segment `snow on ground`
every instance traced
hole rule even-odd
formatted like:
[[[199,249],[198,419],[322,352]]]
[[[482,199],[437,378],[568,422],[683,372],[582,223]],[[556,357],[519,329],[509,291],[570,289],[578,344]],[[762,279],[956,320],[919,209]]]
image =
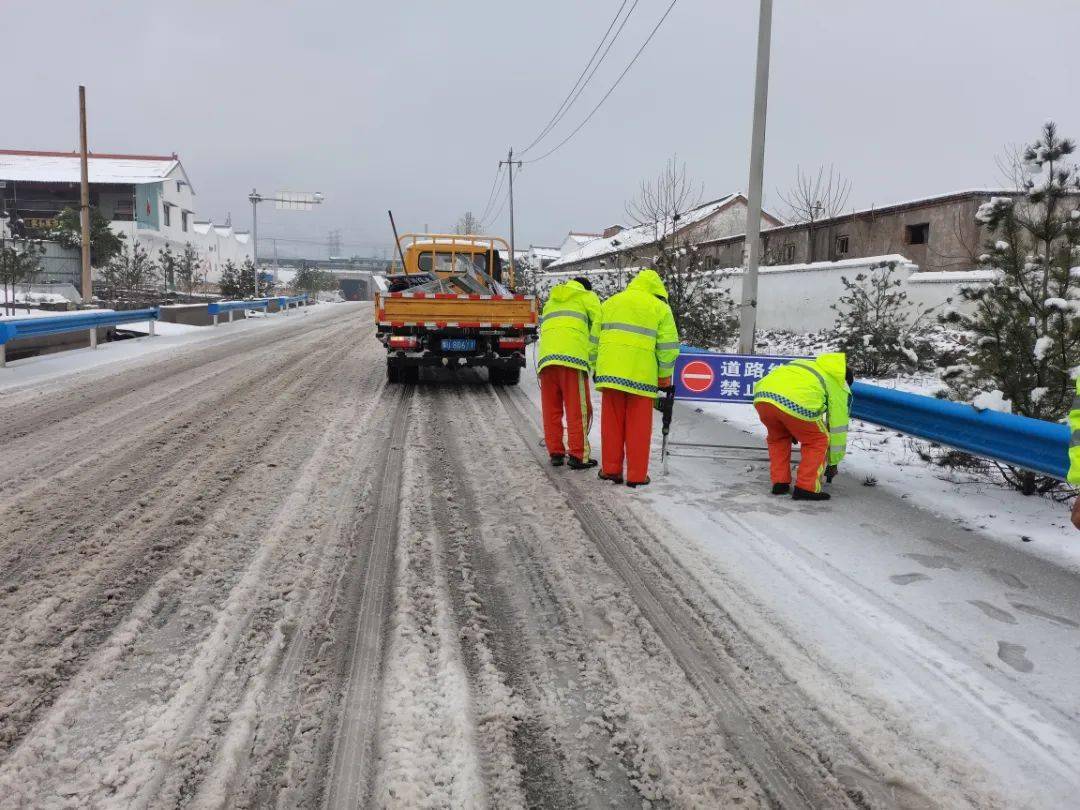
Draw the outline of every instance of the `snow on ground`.
[[[163,358],[205,341],[225,340],[250,333],[254,330],[275,330],[298,317],[322,320],[339,311],[336,304],[328,304],[290,310],[288,314],[283,313],[265,314],[221,324],[216,327],[198,327],[157,322],[156,328],[157,336],[99,343],[98,349],[83,348],[31,357],[8,362],[6,368],[0,368],[0,394],[6,389],[39,382],[112,364],[136,361],[150,354],[163,353]],[[124,331],[146,331],[145,323],[132,323],[119,326]],[[62,315],[65,313],[48,313],[48,315]]]
[[[708,404],[696,407],[676,404],[672,441],[735,445],[754,449],[721,451],[682,447],[664,475],[658,460],[658,436],[654,434],[653,483],[643,498],[673,528],[670,550],[773,655],[834,721],[846,728],[869,751],[874,751],[873,721],[903,728],[913,743],[962,774],[961,783],[997,782],[1012,807],[1066,806],[1080,786],[1080,683],[1076,673],[1080,640],[1080,538],[1068,524],[1067,506],[1028,497],[935,468],[919,458],[915,441],[874,426],[853,422],[848,456],[831,488],[834,498],[827,504],[802,504],[770,495],[764,433],[750,405]],[[593,451],[600,454],[599,397],[594,391]],[[522,386],[539,409],[539,391],[530,368]],[[931,376],[903,381],[903,388],[927,390],[936,384]],[[871,475],[878,484],[863,486]]]

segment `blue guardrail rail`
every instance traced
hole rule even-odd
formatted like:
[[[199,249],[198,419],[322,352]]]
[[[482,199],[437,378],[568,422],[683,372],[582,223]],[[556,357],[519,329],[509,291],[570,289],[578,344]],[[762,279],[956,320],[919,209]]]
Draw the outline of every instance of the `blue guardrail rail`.
[[[17,339],[52,335],[136,322],[140,322],[159,319],[159,312],[157,308],[114,312],[99,312],[89,311],[73,315],[0,321],[0,345]]]

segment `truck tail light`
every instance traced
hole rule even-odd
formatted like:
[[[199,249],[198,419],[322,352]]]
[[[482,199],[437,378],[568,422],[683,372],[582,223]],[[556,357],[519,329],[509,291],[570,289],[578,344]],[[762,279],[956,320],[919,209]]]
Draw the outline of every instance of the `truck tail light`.
[[[525,347],[525,338],[513,338],[499,337],[498,344],[500,349],[511,350],[523,350]]]
[[[407,349],[412,349],[418,347],[418,339],[414,336],[391,336],[389,339],[389,345],[392,348]]]

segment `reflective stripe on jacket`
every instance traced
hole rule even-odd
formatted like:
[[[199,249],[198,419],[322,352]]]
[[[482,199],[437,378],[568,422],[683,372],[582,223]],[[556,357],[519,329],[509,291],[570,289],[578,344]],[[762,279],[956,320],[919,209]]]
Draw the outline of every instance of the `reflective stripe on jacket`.
[[[543,310],[540,326],[540,336],[537,354],[537,372],[549,365],[561,365],[589,373],[595,368],[600,332],[600,303],[596,294],[582,286],[579,282],[571,280],[553,287]]]
[[[1070,463],[1067,478],[1069,484],[1080,485],[1080,378],[1078,378],[1076,386],[1076,395],[1068,419],[1071,435],[1069,454]]]
[[[598,389],[610,388],[653,398],[657,397],[659,379],[672,377],[679,350],[679,338],[673,315],[667,301],[667,291],[660,276],[651,268],[638,273],[625,289],[606,300],[601,306],[601,328],[595,382]]]
[[[799,419],[818,422],[822,429],[829,434],[828,464],[836,465],[844,458],[849,424],[849,404],[850,390],[846,382],[846,356],[842,353],[823,354],[814,360],[796,360],[776,368],[759,381],[754,387],[754,403],[767,402]]]

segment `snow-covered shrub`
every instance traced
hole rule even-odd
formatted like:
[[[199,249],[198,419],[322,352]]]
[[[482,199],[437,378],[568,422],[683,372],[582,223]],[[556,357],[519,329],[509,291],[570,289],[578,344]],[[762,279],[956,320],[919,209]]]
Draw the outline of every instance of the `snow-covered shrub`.
[[[841,277],[845,292],[832,307],[838,314],[830,340],[837,349],[847,354],[848,365],[858,377],[880,378],[901,371],[932,367],[934,358],[927,319],[933,309],[921,309],[909,301],[900,279],[894,277],[896,262],[882,262],[855,276],[853,280]]]
[[[1065,417],[1073,400],[1075,371],[1080,364],[1080,281],[1072,271],[1080,257],[1080,172],[1066,160],[1075,150],[1074,141],[1059,137],[1054,123],[1046,123],[1038,140],[1026,149],[1023,162],[1036,174],[1024,181],[1019,198],[995,197],[980,207],[975,217],[991,233],[980,262],[994,273],[989,285],[961,287],[959,297],[975,306],[970,316],[951,310],[944,319],[966,330],[971,349],[965,362],[947,378],[954,399],[971,402],[985,392],[998,392],[1016,414],[1057,422]],[[1006,469],[1002,471],[1009,483],[1028,494],[1049,491],[1058,484],[1025,471]]]

